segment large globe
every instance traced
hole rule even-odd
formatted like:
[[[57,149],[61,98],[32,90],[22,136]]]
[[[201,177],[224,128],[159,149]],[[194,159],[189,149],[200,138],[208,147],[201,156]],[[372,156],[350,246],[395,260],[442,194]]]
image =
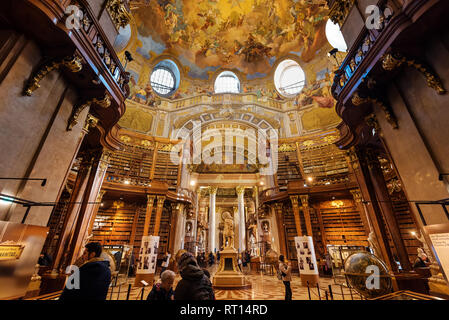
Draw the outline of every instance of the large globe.
[[[349,283],[355,290],[366,298],[375,298],[392,292],[392,280],[389,274],[386,265],[380,259],[368,252],[356,252],[348,257],[345,262],[344,268],[345,270],[345,275]],[[373,271],[378,271],[379,276],[377,279]]]

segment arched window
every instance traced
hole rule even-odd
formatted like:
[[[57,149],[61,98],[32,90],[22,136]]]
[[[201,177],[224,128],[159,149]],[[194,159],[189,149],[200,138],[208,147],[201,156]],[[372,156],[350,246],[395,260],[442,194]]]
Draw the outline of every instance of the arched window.
[[[225,72],[220,73],[216,79],[215,82],[215,93],[240,93],[240,82],[237,76],[232,72],[228,71],[223,71]]]
[[[156,93],[160,95],[165,97],[169,96],[174,93],[179,86],[180,79],[180,75],[179,70],[175,63],[170,60],[163,60],[157,64],[154,68],[152,73],[150,79],[151,86]]]
[[[274,82],[277,89],[283,96],[288,97],[292,97],[296,95],[301,92],[305,85],[305,74],[303,70],[297,62],[293,60],[288,59],[283,61],[277,66],[274,77]]]
[[[327,39],[331,46],[339,50],[339,51],[346,52],[347,50],[347,45],[338,25],[339,24],[334,24],[331,20],[327,20],[325,31]]]

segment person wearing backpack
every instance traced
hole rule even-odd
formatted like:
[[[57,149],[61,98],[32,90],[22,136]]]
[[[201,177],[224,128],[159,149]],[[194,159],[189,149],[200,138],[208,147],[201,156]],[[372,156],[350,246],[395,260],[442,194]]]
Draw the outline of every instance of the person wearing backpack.
[[[285,288],[285,300],[292,300],[292,292],[290,284],[292,278],[291,275],[291,263],[286,261],[284,257],[284,255],[280,255],[279,257],[278,278],[283,281]]]

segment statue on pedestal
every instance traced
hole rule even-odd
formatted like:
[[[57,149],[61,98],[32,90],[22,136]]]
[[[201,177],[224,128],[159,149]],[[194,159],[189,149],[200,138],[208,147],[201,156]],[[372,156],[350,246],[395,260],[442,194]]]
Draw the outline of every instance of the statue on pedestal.
[[[230,247],[234,247],[234,221],[231,215],[228,211],[227,211],[223,213],[224,226],[223,233],[223,243],[225,248]]]

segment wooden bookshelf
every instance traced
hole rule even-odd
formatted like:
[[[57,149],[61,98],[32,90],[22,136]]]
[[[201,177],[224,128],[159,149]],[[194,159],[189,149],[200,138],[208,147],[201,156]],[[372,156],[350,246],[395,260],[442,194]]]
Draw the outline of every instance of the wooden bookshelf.
[[[349,200],[347,200],[344,207],[337,208],[326,206],[321,206],[320,211],[323,223],[327,244],[336,245],[357,245],[366,246],[368,245],[367,238],[360,215],[355,205],[348,205]]]

